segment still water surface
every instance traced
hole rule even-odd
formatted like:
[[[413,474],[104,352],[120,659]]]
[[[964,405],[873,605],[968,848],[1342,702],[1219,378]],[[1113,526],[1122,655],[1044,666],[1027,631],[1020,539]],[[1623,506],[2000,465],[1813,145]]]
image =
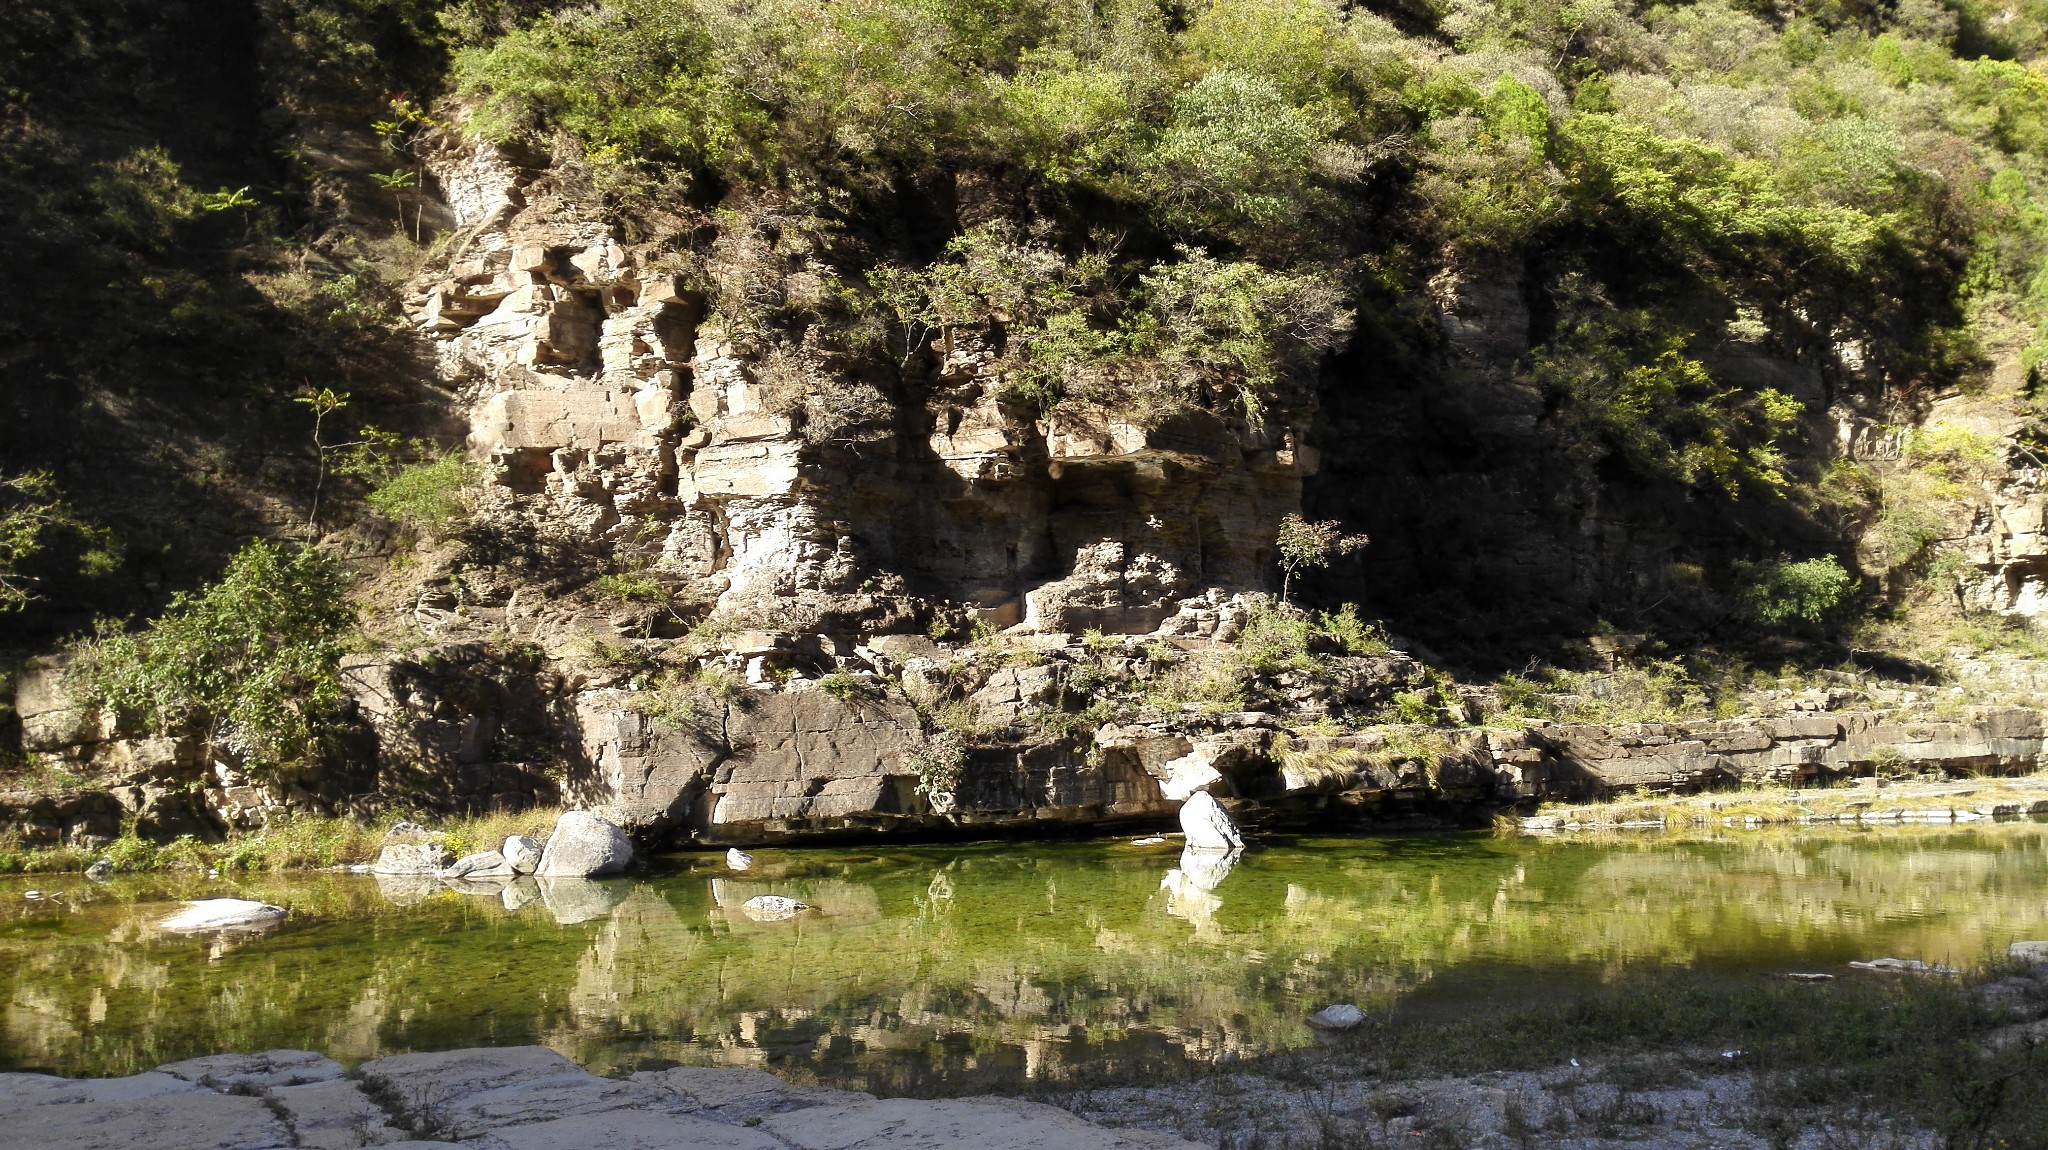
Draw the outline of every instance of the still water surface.
[[[643,878],[471,894],[337,873],[235,879],[134,875],[96,886],[74,875],[0,879],[0,1068],[115,1075],[210,1051],[297,1047],[355,1060],[404,1050],[544,1042],[600,1072],[683,1063],[761,1065],[793,1079],[892,1093],[1008,1087],[1109,1068],[1125,1073],[1309,1042],[1304,1015],[1330,1001],[1440,1014],[1566,993],[1633,969],[1676,966],[1719,977],[1814,969],[1885,955],[1958,963],[1981,961],[2019,938],[2048,938],[2048,824],[2026,822],[1979,827],[1595,843],[1470,836],[1276,840],[1229,868],[1183,868],[1176,847],[1119,841],[763,850],[753,872],[729,875],[720,856],[670,856]],[[165,936],[152,928],[180,899],[231,894],[284,904],[292,918],[266,935],[230,940]],[[754,922],[740,903],[764,893],[791,895],[817,908],[788,922]],[[25,900],[28,888],[63,892],[57,901]]]

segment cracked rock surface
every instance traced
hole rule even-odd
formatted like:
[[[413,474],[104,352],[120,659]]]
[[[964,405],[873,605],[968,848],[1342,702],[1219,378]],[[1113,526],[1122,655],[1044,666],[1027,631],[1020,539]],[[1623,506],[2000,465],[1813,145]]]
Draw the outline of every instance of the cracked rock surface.
[[[123,1079],[75,1080],[28,1073],[0,1074],[0,1150],[251,1150],[466,1147],[483,1150],[927,1150],[954,1147],[982,1150],[1192,1150],[1194,1144],[1163,1134],[1102,1128],[1052,1106],[1010,1099],[880,1100],[866,1094],[792,1087],[763,1071],[743,1069],[680,1067],[613,1079],[596,1076],[545,1047],[512,1047],[398,1055],[365,1063],[351,1076],[334,1060],[301,1050],[194,1058]]]

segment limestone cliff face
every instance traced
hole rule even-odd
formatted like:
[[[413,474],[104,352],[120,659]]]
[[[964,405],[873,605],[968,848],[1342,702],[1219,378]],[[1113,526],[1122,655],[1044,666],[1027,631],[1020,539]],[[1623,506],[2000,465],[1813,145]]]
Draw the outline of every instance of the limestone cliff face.
[[[1298,508],[1301,482],[1318,464],[1296,418],[1259,429],[1196,409],[1140,425],[1121,412],[1065,408],[1039,419],[999,400],[974,332],[941,332],[931,378],[908,380],[881,417],[888,433],[851,441],[832,437],[803,406],[836,387],[831,362],[789,352],[708,311],[704,297],[552,194],[532,194],[532,183],[492,151],[462,145],[442,154],[436,172],[460,225],[445,268],[420,299],[417,322],[437,342],[439,370],[469,407],[471,452],[488,467],[493,508],[549,533],[608,548],[678,582],[686,607],[761,621],[794,613],[871,626],[920,601],[960,604],[991,625],[1045,631],[1149,632],[1208,590],[1259,590],[1272,579],[1272,541],[1279,518]]]

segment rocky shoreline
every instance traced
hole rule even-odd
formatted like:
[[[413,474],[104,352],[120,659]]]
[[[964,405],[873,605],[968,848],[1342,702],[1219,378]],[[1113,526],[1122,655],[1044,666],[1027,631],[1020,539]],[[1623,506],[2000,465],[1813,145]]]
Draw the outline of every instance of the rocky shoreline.
[[[333,1059],[303,1051],[226,1054],[176,1062],[127,1078],[75,1080],[28,1073],[0,1074],[0,1150],[337,1150],[375,1145],[396,1150],[850,1150],[922,1150],[953,1146],[981,1150],[1193,1150],[1196,1144],[1165,1134],[1098,1127],[1052,1106],[1012,1099],[879,1100],[868,1094],[793,1087],[762,1071],[740,1068],[673,1067],[612,1079],[591,1075],[554,1050],[533,1046],[396,1055],[367,1062],[351,1073]]]

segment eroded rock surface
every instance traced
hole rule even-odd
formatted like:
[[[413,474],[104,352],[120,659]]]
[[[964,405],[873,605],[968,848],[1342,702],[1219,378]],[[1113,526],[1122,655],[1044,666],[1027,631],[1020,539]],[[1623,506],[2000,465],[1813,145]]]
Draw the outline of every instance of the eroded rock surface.
[[[282,1051],[194,1059],[123,1079],[70,1080],[35,1074],[0,1074],[0,1148],[7,1150],[279,1150],[382,1146],[397,1150],[466,1146],[478,1150],[892,1150],[1025,1150],[1192,1150],[1193,1144],[1168,1135],[1103,1128],[1047,1105],[1003,1099],[879,1100],[865,1094],[792,1087],[759,1070],[684,1067],[610,1079],[590,1074],[559,1054],[540,1046],[397,1055],[365,1063],[354,1078],[342,1078],[338,1064],[308,1052]]]

